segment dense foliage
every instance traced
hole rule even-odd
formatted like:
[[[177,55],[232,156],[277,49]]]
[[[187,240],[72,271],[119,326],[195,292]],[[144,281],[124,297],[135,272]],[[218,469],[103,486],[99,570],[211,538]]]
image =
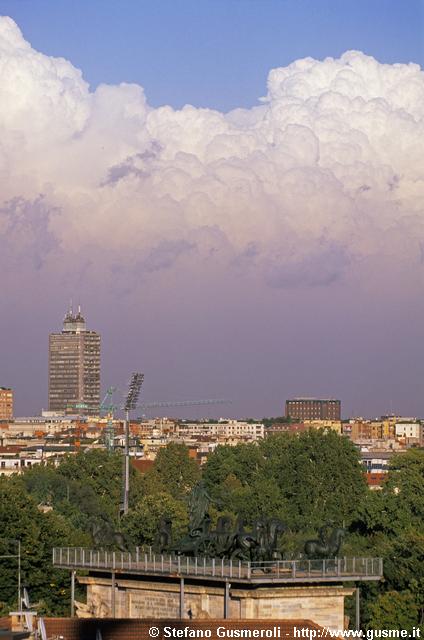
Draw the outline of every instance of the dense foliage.
[[[365,613],[369,627],[378,628],[388,627],[405,628],[424,623],[424,449],[412,449],[393,457],[390,471],[381,491],[367,493],[358,511],[358,517],[351,527],[350,547],[353,552],[369,553],[384,556],[384,572],[385,582],[380,585],[379,593],[367,600]]]
[[[38,507],[37,502],[26,490],[21,478],[14,477],[7,479],[0,477],[0,511],[1,525],[0,534],[1,539],[0,555],[16,555],[18,550],[15,541],[21,540],[21,567],[22,585],[28,587],[31,595],[32,602],[38,602],[38,611],[48,613],[69,611],[70,584],[68,571],[54,571],[51,561],[53,547],[69,545],[81,546],[87,544],[89,538],[82,532],[74,528],[66,517],[54,511],[44,513]],[[17,558],[1,559],[0,584],[0,610],[5,611],[17,602]]]
[[[210,456],[202,471],[183,445],[171,444],[161,449],[151,470],[143,475],[131,470],[131,497],[129,514],[120,520],[122,456],[97,450],[66,457],[59,466],[34,467],[20,476],[0,479],[0,538],[7,538],[10,542],[0,542],[0,555],[14,546],[10,539],[20,539],[22,546],[22,583],[28,586],[32,601],[39,603],[40,610],[52,614],[67,613],[69,605],[69,575],[51,567],[52,546],[92,545],[91,524],[97,517],[121,530],[132,545],[154,544],[160,518],[172,517],[174,540],[178,540],[186,529],[188,521],[187,497],[195,484],[203,477],[213,502],[210,511],[215,521],[220,514],[230,515],[234,523],[239,516],[251,522],[263,516],[278,517],[286,524],[286,530],[279,540],[285,558],[297,557],[306,539],[327,523],[345,527],[348,532],[344,554],[384,556],[385,580],[379,584],[363,585],[362,592],[364,625],[374,628],[410,628],[422,623],[424,602],[424,450],[412,450],[394,457],[391,470],[381,491],[369,491],[364,480],[357,450],[350,441],[331,432],[309,431],[296,436],[285,434],[269,437],[257,445],[219,446]],[[0,560],[0,600],[3,611],[16,605],[16,560]]]
[[[351,442],[333,432],[309,431],[294,437],[288,434],[277,435],[266,439],[257,446],[253,444],[218,447],[205,466],[203,476],[217,505],[223,509],[251,520],[264,515],[279,517],[294,531],[315,530],[326,521],[350,524],[367,490],[361,471],[358,454]]]

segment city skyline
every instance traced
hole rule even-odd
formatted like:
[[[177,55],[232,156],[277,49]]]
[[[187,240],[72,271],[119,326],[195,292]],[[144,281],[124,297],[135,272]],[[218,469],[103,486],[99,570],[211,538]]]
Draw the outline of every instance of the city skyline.
[[[15,415],[37,414],[47,399],[47,337],[70,297],[79,300],[103,338],[103,386],[124,386],[131,371],[145,371],[144,400],[226,397],[232,400],[227,417],[282,415],[286,398],[305,396],[341,398],[344,415],[376,416],[388,413],[423,416],[424,205],[424,88],[421,3],[384,2],[378,10],[361,1],[346,13],[328,0],[317,13],[310,2],[269,3],[264,17],[257,3],[216,3],[215,14],[210,3],[187,3],[177,19],[170,3],[140,13],[131,2],[118,18],[99,16],[78,4],[74,27],[65,38],[70,13],[63,5],[40,1],[38,19],[28,3],[3,2],[0,10],[11,17],[0,18],[0,73],[2,142],[0,196],[2,291],[0,385],[14,389]],[[172,26],[179,39],[195,33],[190,67],[179,48],[175,61],[163,30]],[[43,28],[48,10],[57,28]],[[225,29],[215,35],[226,14]],[[294,37],[284,37],[292,24]],[[223,409],[209,411],[218,418]],[[92,37],[82,44],[87,29]]]

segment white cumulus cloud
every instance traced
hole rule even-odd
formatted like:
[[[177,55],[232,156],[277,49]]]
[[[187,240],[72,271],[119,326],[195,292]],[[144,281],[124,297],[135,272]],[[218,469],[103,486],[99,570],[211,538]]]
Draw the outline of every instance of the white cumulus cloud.
[[[90,257],[102,255],[102,268],[113,276],[118,270],[141,276],[173,267],[181,260],[221,260],[231,269],[243,269],[275,287],[326,285],[341,279],[365,260],[407,260],[421,269],[424,240],[424,74],[417,64],[382,64],[357,50],[320,61],[307,58],[269,72],[266,95],[253,109],[237,109],[227,114],[188,105],[177,111],[168,106],[151,109],[141,87],[133,84],[101,85],[92,93],[79,70],[63,59],[49,57],[31,48],[11,18],[0,18],[0,231],[9,248],[0,259],[4,268],[58,269],[58,265],[75,264],[76,255],[85,255],[84,268],[90,268]],[[24,251],[29,260],[10,261],[12,251]]]

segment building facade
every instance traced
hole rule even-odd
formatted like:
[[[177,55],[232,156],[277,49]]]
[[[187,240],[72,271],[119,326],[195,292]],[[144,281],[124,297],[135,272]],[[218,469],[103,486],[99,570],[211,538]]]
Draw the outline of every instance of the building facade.
[[[207,422],[193,423],[178,423],[175,428],[175,435],[182,437],[186,436],[192,438],[232,439],[254,441],[264,438],[264,425],[260,423],[253,423],[235,420],[227,420],[214,423]]]
[[[75,316],[70,310],[65,316],[62,333],[50,333],[49,340],[49,411],[65,413],[83,413],[87,415],[95,415],[99,413],[100,397],[100,349],[101,343],[100,336],[97,332],[87,330],[85,320],[79,311]]]
[[[5,387],[0,387],[0,421],[7,421],[13,419],[13,393],[12,389]]]
[[[395,432],[396,438],[400,438],[405,440],[412,439],[419,441],[421,441],[422,437],[422,426],[420,422],[398,422],[395,426]]]
[[[341,404],[340,400],[332,399],[302,398],[286,399],[286,406],[285,413],[286,417],[301,422],[303,421],[320,420],[341,421]]]

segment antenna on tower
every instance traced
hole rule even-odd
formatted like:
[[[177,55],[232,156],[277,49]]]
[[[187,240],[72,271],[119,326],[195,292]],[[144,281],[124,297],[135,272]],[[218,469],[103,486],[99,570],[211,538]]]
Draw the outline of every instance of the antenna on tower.
[[[26,605],[24,606],[28,609],[30,608],[30,604],[29,595],[27,590],[25,586],[23,589],[23,592],[22,603]]]

